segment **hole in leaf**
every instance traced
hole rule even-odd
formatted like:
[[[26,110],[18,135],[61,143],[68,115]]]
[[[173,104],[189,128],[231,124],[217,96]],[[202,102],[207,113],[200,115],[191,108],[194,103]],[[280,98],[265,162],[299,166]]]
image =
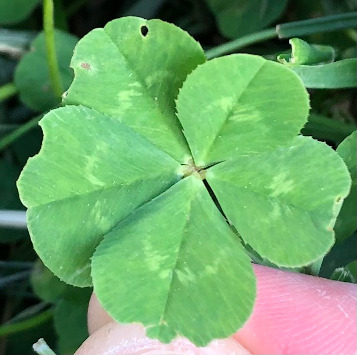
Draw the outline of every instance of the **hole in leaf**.
[[[141,29],[141,33],[143,37],[146,37],[149,31],[148,27],[144,25],[142,27],[141,25],[140,31]]]

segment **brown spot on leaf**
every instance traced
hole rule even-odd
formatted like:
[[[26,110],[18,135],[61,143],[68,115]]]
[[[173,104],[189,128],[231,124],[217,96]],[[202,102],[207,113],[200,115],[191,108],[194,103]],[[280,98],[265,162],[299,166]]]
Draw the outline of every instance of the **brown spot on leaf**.
[[[91,68],[90,64],[86,62],[82,62],[84,63],[81,63],[81,67],[86,70],[90,70]]]

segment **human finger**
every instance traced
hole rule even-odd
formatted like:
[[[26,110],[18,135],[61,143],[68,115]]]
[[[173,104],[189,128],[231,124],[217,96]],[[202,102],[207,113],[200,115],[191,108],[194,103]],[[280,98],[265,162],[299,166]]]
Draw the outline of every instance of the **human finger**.
[[[249,355],[250,353],[236,341],[233,339],[214,340],[206,347],[199,348],[184,338],[178,338],[169,344],[163,344],[157,340],[146,337],[144,327],[138,324],[122,325],[112,321],[102,326],[87,339],[76,352],[75,355],[91,355],[96,354],[109,355],[119,355],[130,354],[134,355],[141,354],[150,355],[158,354],[165,355],[163,354],[172,355],[176,354],[209,355],[225,354],[236,355]]]
[[[257,277],[257,297],[252,315],[243,328],[233,336],[253,354],[346,354],[350,355],[357,353],[356,335],[357,331],[356,319],[356,299],[357,289],[355,284],[339,282],[297,273],[288,272],[256,265],[254,269]]]

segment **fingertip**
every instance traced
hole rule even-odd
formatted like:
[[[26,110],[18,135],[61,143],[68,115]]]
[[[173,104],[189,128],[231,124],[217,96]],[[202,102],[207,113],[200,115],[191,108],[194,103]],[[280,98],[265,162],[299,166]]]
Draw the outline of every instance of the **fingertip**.
[[[356,338],[356,285],[328,280],[316,277],[259,266],[254,266],[257,279],[257,297],[252,316],[245,325],[234,337],[242,344],[253,353],[258,354],[264,353],[275,354],[355,354],[357,349]]]
[[[227,354],[236,355],[249,355],[250,353],[236,341],[232,339],[217,340],[213,341],[206,347],[199,348],[187,340],[179,337],[169,344],[162,344],[157,340],[146,337],[144,327],[138,324],[123,325],[113,322],[106,324],[90,336],[81,346],[74,355],[87,355],[100,354],[121,355],[130,354],[134,355],[143,354],[187,354],[198,355],[202,354],[207,355]]]
[[[93,293],[89,302],[88,315],[88,328],[90,336],[77,351],[75,355],[91,355],[95,353],[118,354],[153,354],[200,354],[213,355],[220,354],[243,355],[249,355],[250,353],[234,339],[214,340],[207,347],[197,348],[194,344],[183,338],[176,339],[170,344],[163,344],[156,340],[146,337],[144,327],[138,324],[123,325],[115,322],[102,307],[95,294]]]
[[[93,292],[89,302],[88,311],[87,317],[88,331],[90,335],[94,333],[99,329],[105,325],[111,322],[113,322],[113,320],[105,310],[99,302],[95,294]]]

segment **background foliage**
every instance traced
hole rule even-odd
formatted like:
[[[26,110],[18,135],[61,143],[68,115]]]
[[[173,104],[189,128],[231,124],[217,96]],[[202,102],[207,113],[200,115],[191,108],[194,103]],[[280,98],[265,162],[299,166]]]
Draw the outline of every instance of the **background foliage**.
[[[172,0],[138,1],[90,0],[55,0],[56,50],[63,89],[67,89],[72,79],[73,74],[68,65],[76,41],[95,27],[101,27],[114,18],[131,15],[147,18],[158,18],[173,23],[186,30],[201,43],[209,57],[231,52],[242,52],[262,55],[268,59],[276,60],[277,55],[291,59],[289,38],[298,37],[310,43],[333,47],[335,61],[356,57],[356,43],[355,16],[356,4],[354,0],[286,1],[277,2],[265,0],[250,1],[242,0]],[[45,54],[41,2],[32,0],[0,1],[0,210],[23,210],[16,188],[15,183],[27,159],[37,153],[41,144],[42,135],[37,123],[42,114],[59,104],[61,98],[52,91]],[[86,336],[86,311],[90,290],[73,288],[62,283],[37,260],[26,230],[11,228],[0,220],[0,354],[32,354],[31,346],[39,337],[44,337],[49,344],[60,353],[71,354]],[[357,97],[354,81],[350,77],[356,77],[355,61],[340,63],[325,64],[331,61],[331,56],[325,56],[300,43],[306,62],[298,63],[294,70],[306,77],[305,85],[310,88],[312,110],[309,119],[301,133],[329,143],[334,148],[356,129]],[[356,278],[356,242],[355,199],[352,195],[337,222],[337,242],[322,262],[321,270],[312,267],[303,271],[315,274],[317,269],[320,276],[351,281]],[[307,26],[291,25],[291,22],[343,14],[350,12],[354,26],[340,28],[333,21],[328,23],[316,22],[311,25],[315,30],[306,31]],[[348,145],[356,141],[352,137],[337,149],[351,171],[355,171],[356,158],[349,156]],[[312,68],[306,64],[315,64],[316,55],[325,65]],[[279,40],[274,25],[287,23],[278,27]],[[346,73],[346,84],[342,85]],[[354,174],[354,190],[356,182]]]

